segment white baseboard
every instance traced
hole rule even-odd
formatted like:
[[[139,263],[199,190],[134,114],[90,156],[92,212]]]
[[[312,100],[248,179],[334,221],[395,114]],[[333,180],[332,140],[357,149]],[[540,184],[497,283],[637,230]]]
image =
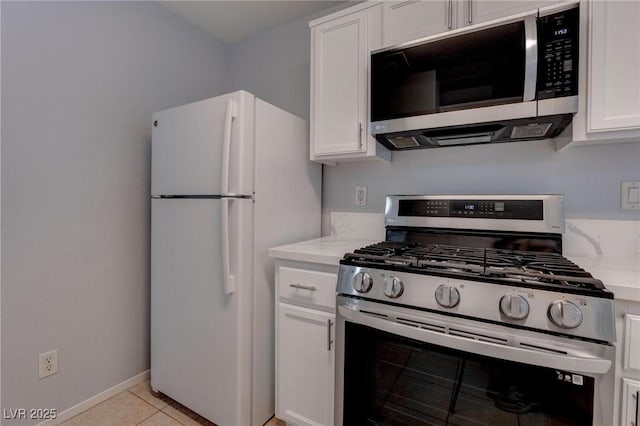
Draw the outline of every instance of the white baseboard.
[[[98,394],[59,413],[55,419],[47,420],[38,424],[37,426],[50,426],[57,425],[81,413],[98,404],[135,385],[149,378],[150,376],[150,370],[145,371],[122,382]]]

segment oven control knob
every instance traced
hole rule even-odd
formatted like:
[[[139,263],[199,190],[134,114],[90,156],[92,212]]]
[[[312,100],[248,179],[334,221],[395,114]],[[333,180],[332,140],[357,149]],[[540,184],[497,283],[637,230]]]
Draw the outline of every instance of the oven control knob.
[[[519,295],[504,295],[500,300],[500,311],[508,318],[517,320],[521,320],[527,317],[529,313],[529,304],[523,296]]]
[[[404,289],[404,285],[400,279],[394,276],[390,276],[385,279],[383,291],[386,296],[390,298],[398,298],[403,293]]]
[[[584,318],[579,307],[575,304],[569,301],[559,300],[551,304],[548,309],[548,315],[551,322],[555,325],[561,328],[571,329],[579,326]]]
[[[436,300],[439,305],[446,308],[452,308],[457,306],[460,300],[460,293],[455,287],[448,285],[442,285],[439,286],[436,290],[435,295]]]
[[[366,293],[371,290],[373,282],[371,275],[367,272],[359,272],[354,276],[352,284],[354,289],[359,293]]]

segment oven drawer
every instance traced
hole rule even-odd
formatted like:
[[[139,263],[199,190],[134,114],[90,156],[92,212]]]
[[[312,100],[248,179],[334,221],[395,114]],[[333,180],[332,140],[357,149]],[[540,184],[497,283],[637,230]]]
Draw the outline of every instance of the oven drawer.
[[[305,305],[316,305],[335,310],[337,274],[285,266],[278,267],[278,277],[279,295],[280,299],[295,303],[299,303]]]

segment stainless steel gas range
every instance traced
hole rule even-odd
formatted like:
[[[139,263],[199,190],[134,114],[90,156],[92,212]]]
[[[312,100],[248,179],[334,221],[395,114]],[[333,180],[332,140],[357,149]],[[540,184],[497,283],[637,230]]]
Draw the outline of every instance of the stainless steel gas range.
[[[598,279],[562,256],[563,211],[561,195],[476,196],[388,196],[385,204],[386,241],[345,254],[340,266],[338,281],[337,398],[338,424],[351,425],[469,425],[609,425],[613,418],[613,368],[615,333],[613,296]]]

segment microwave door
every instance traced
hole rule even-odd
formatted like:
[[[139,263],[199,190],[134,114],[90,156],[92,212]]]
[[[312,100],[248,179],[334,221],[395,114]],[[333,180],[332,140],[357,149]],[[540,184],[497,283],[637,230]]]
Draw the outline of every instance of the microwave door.
[[[536,14],[531,14],[502,24],[472,29],[467,32],[456,31],[452,36],[408,45],[373,53],[371,59],[371,133],[377,134],[478,123],[486,123],[501,119],[514,119],[536,116],[536,76],[538,67],[537,29]]]
[[[372,121],[388,120],[402,117],[424,115],[496,105],[524,102],[535,99],[535,75],[537,71],[536,17],[532,15],[516,21],[450,37],[373,54],[371,60],[372,86]]]

